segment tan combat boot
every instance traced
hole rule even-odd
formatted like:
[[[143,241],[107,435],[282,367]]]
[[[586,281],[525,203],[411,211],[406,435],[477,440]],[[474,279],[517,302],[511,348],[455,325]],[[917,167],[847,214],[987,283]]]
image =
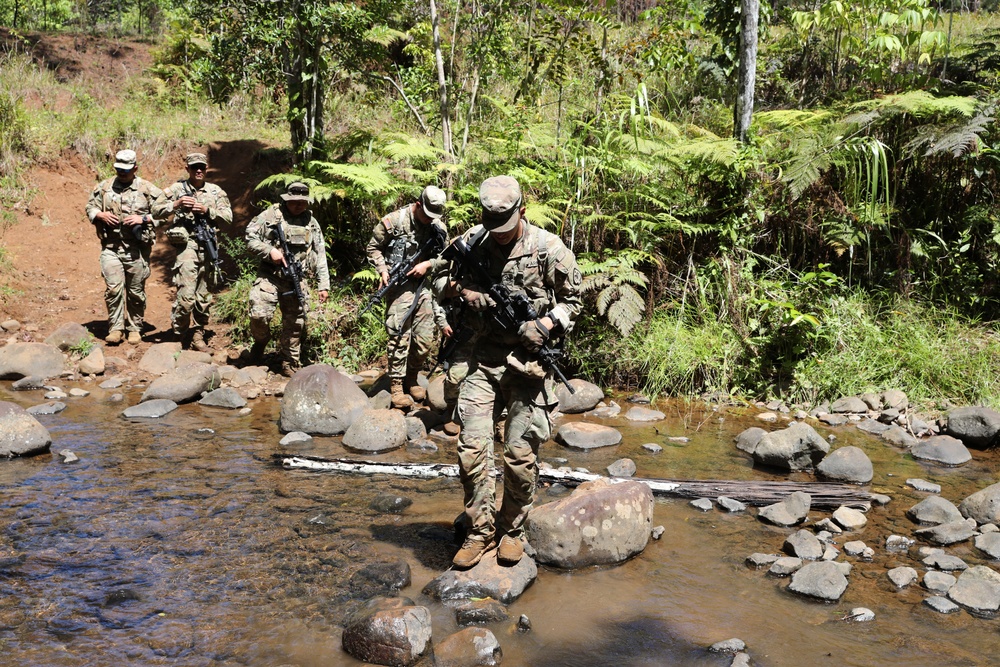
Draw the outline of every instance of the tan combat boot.
[[[494,547],[494,543],[480,538],[470,537],[465,540],[462,547],[456,554],[453,559],[453,566],[463,569],[470,568],[478,563],[482,558],[484,554]]]
[[[515,564],[519,562],[524,553],[524,547],[522,538],[509,535],[504,535],[500,542],[497,554],[497,559],[500,564]]]
[[[117,345],[121,343],[123,339],[123,331],[119,330],[114,330],[109,333],[105,339],[105,342],[110,345]]]
[[[393,408],[401,410],[407,410],[413,406],[413,400],[405,392],[403,388],[403,380],[399,378],[393,378],[391,386],[391,400]]]
[[[209,348],[205,341],[203,331],[199,329],[194,331],[190,343],[190,348],[191,348],[199,352],[207,352]]]
[[[129,344],[136,345],[140,344],[142,341],[141,334],[137,331],[129,331],[127,337],[127,341]]]

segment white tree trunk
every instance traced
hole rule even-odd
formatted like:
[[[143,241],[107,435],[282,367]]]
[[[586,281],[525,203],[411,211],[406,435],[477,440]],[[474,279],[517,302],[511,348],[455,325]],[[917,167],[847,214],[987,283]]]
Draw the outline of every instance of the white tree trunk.
[[[754,102],[754,94],[758,38],[759,0],[741,0],[741,36],[740,41],[738,86],[734,112],[734,137],[742,142],[746,141],[752,118]]]
[[[454,156],[447,93],[447,85],[445,76],[443,58],[441,50],[439,31],[439,22],[435,0],[430,0],[430,15],[432,24],[434,49],[438,80],[443,147],[450,159]]]

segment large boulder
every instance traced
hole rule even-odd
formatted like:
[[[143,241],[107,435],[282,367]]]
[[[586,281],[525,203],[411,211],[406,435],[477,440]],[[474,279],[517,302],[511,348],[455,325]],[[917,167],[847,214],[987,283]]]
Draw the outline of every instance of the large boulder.
[[[843,397],[833,402],[830,407],[830,412],[836,414],[862,414],[867,412],[869,407],[861,398],[854,396]]]
[[[761,437],[751,455],[758,464],[788,470],[812,470],[830,450],[830,444],[809,425],[802,423],[794,423],[785,429],[768,433]]]
[[[916,459],[934,462],[949,466],[957,466],[965,464],[971,460],[972,456],[961,440],[947,435],[938,435],[918,442],[912,446],[910,452]]]
[[[182,345],[178,342],[165,342],[151,345],[144,354],[138,365],[140,370],[153,375],[161,375],[173,371],[176,367],[176,360],[182,352]]]
[[[622,434],[617,430],[611,427],[587,422],[571,422],[560,425],[555,440],[566,447],[587,450],[618,445],[622,440]]]
[[[807,564],[792,574],[792,579],[789,585],[788,590],[799,594],[824,600],[835,601],[839,599],[846,590],[848,583],[843,564],[830,561],[822,561]]]
[[[350,426],[368,407],[368,398],[350,377],[325,364],[314,364],[297,372],[286,385],[281,405],[279,428],[284,433],[296,431],[322,435],[339,435],[345,433]]]
[[[478,564],[468,570],[448,570],[429,582],[422,591],[426,595],[444,601],[491,597],[507,606],[520,597],[523,593],[537,578],[537,566],[533,558],[523,557],[514,566],[501,566],[496,560],[496,549],[485,554]]]
[[[348,654],[362,661],[397,667],[406,667],[417,662],[429,647],[432,633],[431,615],[426,607],[414,605],[409,599],[379,597],[371,600],[346,618],[342,641],[343,647]]]
[[[958,581],[948,590],[947,595],[951,600],[975,613],[985,614],[997,612],[1000,608],[1000,574],[986,566],[974,566],[964,571],[958,578]]]
[[[153,381],[147,388],[141,397],[140,402],[159,399],[171,400],[179,404],[195,400],[201,397],[202,393],[219,387],[221,380],[217,366],[203,363],[191,363],[177,368],[172,372],[163,375]]]
[[[215,407],[229,409],[239,409],[247,406],[247,401],[236,390],[231,387],[222,387],[211,391],[198,401],[200,405],[211,407]]]
[[[834,481],[862,484],[870,482],[873,477],[873,465],[869,458],[860,448],[852,446],[846,446],[833,451],[822,460],[817,467],[817,473],[826,479]]]
[[[1000,413],[985,407],[964,407],[955,409],[949,412],[947,418],[947,433],[959,439],[967,446],[983,448],[991,445],[1000,431]]]
[[[406,419],[401,412],[391,409],[368,409],[361,412],[348,428],[343,438],[344,446],[353,450],[369,453],[380,453],[396,449],[406,444],[407,440],[407,430]]]
[[[761,440],[768,433],[763,429],[758,427],[750,427],[739,434],[736,438],[736,447],[740,450],[752,455],[757,446]]]
[[[15,379],[23,377],[34,376],[46,378],[60,375],[64,369],[64,358],[62,352],[56,347],[43,343],[12,343],[0,348],[0,379]]]
[[[502,650],[494,634],[487,629],[483,628],[470,627],[459,631],[445,638],[436,644],[434,648],[435,667],[492,667],[501,664],[502,656]]]
[[[916,530],[914,534],[936,544],[947,545],[965,541],[973,537],[976,533],[974,523],[967,520],[959,520],[940,524],[929,527]]]
[[[571,393],[564,384],[559,383],[555,390],[556,397],[559,401],[557,409],[561,412],[567,414],[583,413],[596,407],[604,397],[603,389],[594,384],[578,378],[568,380],[575,393]]]
[[[951,502],[939,496],[929,496],[906,510],[906,515],[912,520],[920,524],[938,525],[962,520],[963,516],[957,507]]]
[[[645,548],[650,535],[653,510],[653,496],[649,487],[639,482],[613,483],[605,478],[582,484],[567,497],[536,507],[529,513],[526,524],[526,536],[536,552],[536,560],[562,568],[575,568],[621,562],[639,553]]]
[[[83,326],[77,323],[66,323],[62,325],[46,338],[44,342],[57,348],[62,351],[68,351],[72,348],[79,348],[83,345],[93,340],[92,334]]]
[[[959,504],[959,510],[963,516],[974,519],[980,525],[988,523],[1000,523],[1000,483],[996,483],[970,495]]]
[[[5,457],[32,455],[48,451],[51,443],[51,438],[46,428],[22,408],[14,403],[0,401],[0,456]]]

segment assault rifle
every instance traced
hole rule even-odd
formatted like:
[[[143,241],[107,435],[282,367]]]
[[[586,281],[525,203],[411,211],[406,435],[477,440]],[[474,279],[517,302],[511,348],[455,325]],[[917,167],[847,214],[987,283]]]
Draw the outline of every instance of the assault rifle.
[[[193,213],[194,223],[194,238],[203,251],[211,269],[209,275],[214,284],[219,285],[223,282],[223,278],[216,236],[205,213]],[[185,195],[195,197],[195,191],[188,181],[184,181],[184,187]]]
[[[382,300],[385,294],[390,290],[404,283],[408,278],[407,274],[416,266],[425,254],[429,257],[437,255],[444,247],[446,239],[446,231],[432,224],[430,231],[430,236],[409,258],[403,257],[396,261],[390,271],[388,282],[371,295],[365,305],[358,314],[358,318]],[[404,247],[398,248],[405,251]]]
[[[513,291],[500,281],[493,280],[483,265],[475,261],[471,254],[472,249],[464,238],[457,238],[442,254],[443,258],[457,262],[479,285],[483,286],[495,305],[489,309],[492,324],[507,333],[516,333],[523,323],[538,319],[538,315],[532,303],[524,293]],[[576,393],[558,364],[562,356],[562,350],[545,344],[536,354],[543,368],[551,370],[571,393]]]
[[[304,277],[304,271],[301,264],[289,248],[286,237],[281,223],[280,222],[274,226],[276,237],[279,243],[279,246],[284,258],[282,266],[282,273],[292,284],[292,289],[286,292],[282,293],[283,296],[294,293],[304,313],[307,308],[307,301],[306,296],[302,288],[301,283]]]

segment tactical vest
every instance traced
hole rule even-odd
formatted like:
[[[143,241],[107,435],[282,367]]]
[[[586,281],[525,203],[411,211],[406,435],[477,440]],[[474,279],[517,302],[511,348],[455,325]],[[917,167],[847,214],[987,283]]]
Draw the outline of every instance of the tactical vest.
[[[115,193],[113,187],[116,178],[107,179],[100,184],[101,200],[101,211],[111,212],[118,216],[120,220],[129,215],[145,215],[151,213],[149,203],[150,195],[148,182],[136,176],[132,184],[120,193]],[[97,233],[103,247],[118,250],[137,245],[143,254],[148,255],[155,241],[155,230],[152,224],[137,225],[130,228],[120,223],[116,226],[99,223],[95,225]],[[134,184],[135,188],[130,187]]]

